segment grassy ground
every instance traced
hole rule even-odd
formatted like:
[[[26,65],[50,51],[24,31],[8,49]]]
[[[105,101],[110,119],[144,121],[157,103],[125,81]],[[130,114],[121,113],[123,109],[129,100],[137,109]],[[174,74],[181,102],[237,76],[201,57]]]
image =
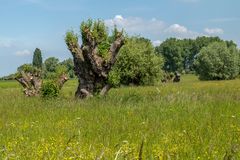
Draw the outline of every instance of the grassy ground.
[[[96,97],[88,100],[78,101],[73,98],[76,87],[76,81],[70,81],[64,88],[60,98],[55,100],[44,100],[40,98],[27,98],[22,95],[20,87],[14,82],[0,82],[0,159],[117,159],[137,159],[141,157],[144,159],[216,159],[231,158],[240,159],[240,80],[212,82],[199,82],[195,76],[185,76],[180,84],[162,84],[157,86],[145,87],[125,87],[118,89],[112,89],[107,97]]]

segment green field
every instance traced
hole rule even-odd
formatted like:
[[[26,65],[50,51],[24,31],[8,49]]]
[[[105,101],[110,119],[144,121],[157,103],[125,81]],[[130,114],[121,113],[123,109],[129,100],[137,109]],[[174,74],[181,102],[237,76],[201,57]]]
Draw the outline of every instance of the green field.
[[[76,81],[69,81],[63,88],[60,98],[53,100],[44,100],[41,98],[27,98],[22,94],[20,86],[15,81],[0,82],[0,159],[83,159],[116,159],[120,160],[125,159],[165,159],[219,159],[230,158],[240,159],[240,80],[201,82],[194,76],[184,76],[182,82],[177,84],[169,83],[146,87],[123,87],[116,89],[112,89],[107,97],[97,97],[80,101],[74,99],[74,93],[77,85]]]

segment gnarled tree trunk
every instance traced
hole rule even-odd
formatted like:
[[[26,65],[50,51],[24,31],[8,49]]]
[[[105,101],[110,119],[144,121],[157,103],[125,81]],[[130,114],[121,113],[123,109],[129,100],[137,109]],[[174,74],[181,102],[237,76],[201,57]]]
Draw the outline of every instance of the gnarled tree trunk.
[[[24,89],[23,91],[25,95],[29,97],[38,96],[40,93],[41,88],[43,83],[43,81],[41,77],[40,73],[34,73],[21,71],[19,76],[15,78],[23,87]],[[59,76],[56,82],[60,90],[62,88],[64,84],[68,79],[67,75],[65,74],[63,74]]]
[[[25,95],[30,97],[39,95],[41,86],[42,86],[42,80],[40,74],[36,73],[35,74],[31,73],[30,72],[26,73],[23,71],[21,71],[20,74],[21,75],[15,78],[21,85],[22,85],[24,89],[23,91]]]
[[[98,44],[92,34],[90,30],[84,30],[85,38],[85,43],[81,46],[75,41],[66,41],[68,48],[72,54],[74,61],[74,67],[75,73],[78,78],[79,84],[78,88],[75,94],[75,96],[82,99],[87,97],[91,97],[96,94],[105,95],[110,90],[111,86],[108,82],[108,74],[116,61],[117,55],[120,49],[124,44],[124,35],[120,32],[118,33],[115,40],[111,45],[108,51],[109,57],[107,60],[99,56],[98,49]]]

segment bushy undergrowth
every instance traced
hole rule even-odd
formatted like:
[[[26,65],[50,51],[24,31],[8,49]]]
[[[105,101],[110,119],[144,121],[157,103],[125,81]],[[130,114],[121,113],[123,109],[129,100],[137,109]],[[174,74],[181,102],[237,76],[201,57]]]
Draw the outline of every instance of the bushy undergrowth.
[[[43,98],[55,98],[59,96],[60,90],[58,86],[55,81],[46,81],[48,82],[44,82],[41,89],[41,94]]]

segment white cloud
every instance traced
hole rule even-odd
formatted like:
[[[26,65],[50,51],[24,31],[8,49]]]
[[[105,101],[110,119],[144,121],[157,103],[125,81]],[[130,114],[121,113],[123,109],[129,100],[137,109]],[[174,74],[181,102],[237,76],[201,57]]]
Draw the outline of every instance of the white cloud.
[[[29,50],[25,49],[26,50],[17,51],[15,54],[15,55],[20,56],[26,56],[31,55],[31,52]]]
[[[172,25],[165,30],[166,32],[173,33],[181,34],[189,32],[188,31],[188,29],[184,26],[182,26],[178,24],[174,24]]]
[[[121,29],[123,28],[127,33],[131,35],[134,34],[141,35],[146,37],[150,37],[153,39],[158,39],[159,37],[162,39],[170,37],[187,38],[194,38],[198,36],[203,35],[202,34],[189,30],[188,28],[182,25],[178,24],[174,24],[170,25],[165,22],[155,18],[149,19],[145,19],[138,17],[128,17],[126,18],[121,15],[116,15],[113,19],[109,19],[105,20],[106,25],[110,28],[114,27],[114,25]]]
[[[144,32],[146,33],[146,32],[154,34],[161,32],[165,27],[165,23],[162,21],[155,19],[157,18],[150,19],[152,20],[147,20],[137,17],[133,17],[125,18],[121,15],[116,15],[113,19],[109,19],[105,20],[106,25],[110,27],[111,28],[115,25],[117,25],[118,28],[123,28],[128,32],[132,33],[137,34]]]
[[[166,33],[174,37],[176,37],[180,39],[187,38],[196,38],[198,36],[203,35],[199,33],[194,31],[189,30],[188,28],[179,24],[172,24],[174,25],[170,25],[167,29],[166,27],[165,32]]]
[[[153,46],[158,46],[163,42],[160,40],[154,40],[156,41],[152,41]]]
[[[206,28],[205,27],[204,32],[211,35],[222,34],[224,33],[223,29],[219,28]]]

